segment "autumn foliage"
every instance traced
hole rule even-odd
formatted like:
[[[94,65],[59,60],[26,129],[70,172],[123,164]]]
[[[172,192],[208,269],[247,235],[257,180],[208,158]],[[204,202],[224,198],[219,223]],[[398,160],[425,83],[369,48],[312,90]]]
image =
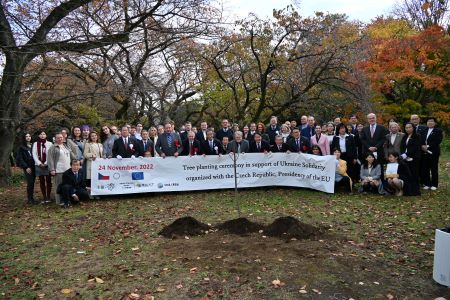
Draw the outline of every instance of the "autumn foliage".
[[[438,26],[433,26],[421,31],[414,30],[401,20],[379,20],[368,27],[367,59],[358,64],[363,69],[371,82],[373,89],[383,95],[377,98],[382,110],[393,116],[404,118],[411,113],[432,114],[436,115],[444,125],[450,125],[450,113],[448,96],[449,88],[449,75],[450,66],[448,61],[450,40],[444,29]]]

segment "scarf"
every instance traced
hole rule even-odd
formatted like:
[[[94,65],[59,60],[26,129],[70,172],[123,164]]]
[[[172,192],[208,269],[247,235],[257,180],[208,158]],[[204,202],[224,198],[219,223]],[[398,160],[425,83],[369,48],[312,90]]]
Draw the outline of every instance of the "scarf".
[[[47,140],[45,139],[38,139],[37,144],[37,151],[39,160],[43,163],[45,163],[47,159],[46,156],[46,144]]]

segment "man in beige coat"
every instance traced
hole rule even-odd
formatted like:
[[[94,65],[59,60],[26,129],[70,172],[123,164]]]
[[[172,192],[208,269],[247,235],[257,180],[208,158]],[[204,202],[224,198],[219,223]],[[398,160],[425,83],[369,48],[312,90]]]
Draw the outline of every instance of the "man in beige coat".
[[[389,153],[395,152],[400,153],[400,146],[402,139],[403,138],[405,134],[401,132],[399,132],[400,128],[397,122],[391,122],[389,125],[389,134],[386,135],[386,140],[384,146],[384,155],[387,162]]]

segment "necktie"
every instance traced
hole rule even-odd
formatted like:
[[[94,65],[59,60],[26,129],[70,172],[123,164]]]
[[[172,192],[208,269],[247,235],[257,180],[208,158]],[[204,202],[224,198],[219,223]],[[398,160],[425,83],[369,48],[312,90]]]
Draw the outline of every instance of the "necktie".
[[[128,145],[127,138],[124,138],[124,141],[125,149],[128,149]]]
[[[374,125],[371,125],[371,130],[370,128],[371,134],[372,139],[374,134],[375,129],[374,131]]]
[[[300,148],[299,139],[296,139],[296,141],[297,149],[300,150]]]
[[[78,181],[78,173],[74,173],[75,179],[77,183]]]
[[[190,142],[190,155],[194,155],[194,151],[193,144],[194,143]]]
[[[144,142],[144,151],[147,150],[146,147],[147,142],[145,140]]]
[[[257,145],[257,149],[259,153],[261,149],[260,144],[259,142]]]
[[[241,151],[240,143],[238,143],[238,148],[237,149],[238,151],[236,152],[240,153]]]
[[[278,145],[278,148],[280,152],[281,150],[281,145]]]
[[[213,142],[211,141],[209,141],[209,144],[212,151],[213,149]]]
[[[168,147],[171,148],[172,146],[172,138],[171,134],[167,134],[167,139]]]

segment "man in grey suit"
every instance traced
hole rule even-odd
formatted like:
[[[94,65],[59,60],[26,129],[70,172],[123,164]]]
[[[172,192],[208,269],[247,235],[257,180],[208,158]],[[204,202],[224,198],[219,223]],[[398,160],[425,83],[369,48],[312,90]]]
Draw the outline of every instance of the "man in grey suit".
[[[384,155],[387,162],[389,153],[395,152],[400,153],[400,147],[403,136],[404,137],[405,133],[399,132],[400,127],[399,127],[398,123],[392,121],[389,125],[389,134],[386,135],[386,140],[384,146]]]
[[[164,133],[158,136],[155,148],[156,152],[162,157],[164,158],[167,156],[173,156],[177,157],[181,153],[183,149],[181,140],[178,134],[172,132],[172,124],[168,122],[164,125]]]
[[[246,153],[250,151],[249,143],[247,140],[243,139],[243,133],[240,131],[236,131],[234,134],[234,139],[229,144],[227,149],[227,153],[234,152],[239,154],[240,153]]]

